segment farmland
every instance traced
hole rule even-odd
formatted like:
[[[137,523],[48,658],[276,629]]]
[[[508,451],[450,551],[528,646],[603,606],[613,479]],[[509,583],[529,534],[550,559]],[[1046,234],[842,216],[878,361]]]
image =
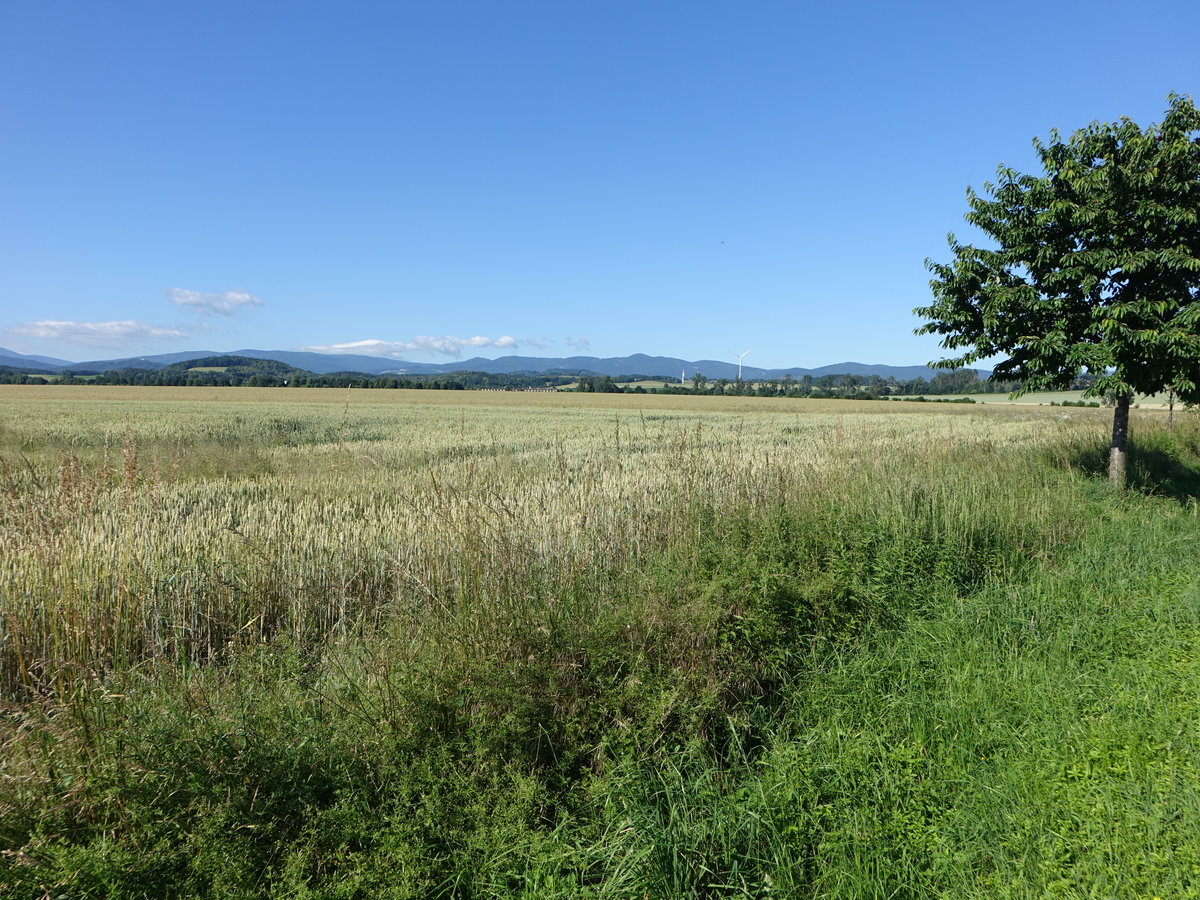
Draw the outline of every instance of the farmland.
[[[0,621],[0,880],[21,896],[479,897],[872,896],[1195,896],[1200,889],[1200,708],[1200,593],[1195,588],[1197,427],[1187,418],[1167,432],[1162,414],[1135,412],[1132,492],[1118,496],[1093,474],[1101,468],[1109,415],[1105,410],[656,395],[0,386]]]

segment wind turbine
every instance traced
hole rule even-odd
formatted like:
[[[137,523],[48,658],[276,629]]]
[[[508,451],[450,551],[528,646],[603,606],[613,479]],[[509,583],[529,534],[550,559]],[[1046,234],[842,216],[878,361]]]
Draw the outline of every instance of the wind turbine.
[[[731,355],[736,356],[739,361],[737,380],[740,384],[742,380],[742,364],[744,356],[751,352],[749,349],[741,354],[731,353]]]

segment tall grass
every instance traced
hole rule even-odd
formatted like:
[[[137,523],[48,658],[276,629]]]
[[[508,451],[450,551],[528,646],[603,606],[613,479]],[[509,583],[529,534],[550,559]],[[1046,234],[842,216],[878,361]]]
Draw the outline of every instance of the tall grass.
[[[72,673],[126,666],[151,657],[208,659],[228,648],[285,633],[302,645],[400,615],[423,624],[465,604],[474,611],[525,602],[529,593],[555,596],[588,580],[623,572],[647,552],[695,556],[698,538],[735,513],[753,520],[762,509],[783,508],[829,519],[820,527],[838,532],[859,502],[904,521],[941,503],[970,510],[984,484],[965,468],[959,485],[936,479],[914,490],[906,456],[975,460],[1032,427],[1019,419],[973,435],[959,417],[925,417],[920,432],[909,432],[907,417],[806,417],[802,420],[670,414],[611,417],[602,412],[471,410],[417,409],[402,417],[379,407],[355,419],[352,440],[342,441],[341,411],[327,406],[310,419],[241,407],[233,416],[200,405],[164,415],[151,404],[118,435],[56,420],[63,442],[80,449],[36,466],[26,457],[6,458],[0,524],[12,538],[0,556],[0,571],[11,590],[3,611],[11,637],[0,653],[0,675],[6,690],[52,687]],[[867,499],[866,480],[878,481],[880,496]],[[930,528],[970,527],[942,518]],[[230,430],[212,445],[218,424]]]
[[[17,403],[4,407],[4,474],[0,672],[8,702],[0,727],[0,882],[76,896],[919,896],[1018,891],[1020,884],[1049,884],[1052,854],[1028,805],[1041,804],[1048,828],[1079,812],[1090,794],[1020,792],[1042,764],[1028,748],[1039,740],[1086,742],[1077,705],[1030,705],[1042,689],[1062,694],[1113,635],[1073,623],[1097,612],[1085,567],[1070,576],[1079,548],[1120,542],[1139,517],[1188,516],[1187,505],[1121,500],[1089,486],[1085,454],[1103,439],[1103,424],[1085,410],[829,414],[816,402],[784,412],[569,407],[375,404],[229,403],[165,400],[87,408],[43,426]],[[1141,823],[1194,822],[1189,802],[1170,815],[1147,786]],[[1190,613],[1173,616],[1161,644],[1182,647]],[[1147,606],[1100,618],[1130,630]],[[1043,640],[1059,648],[1053,673],[1044,665]],[[1078,883],[1099,884],[1096,868],[1080,867]],[[1178,839],[1146,850],[1186,852]],[[1183,579],[1168,566],[1143,577]],[[1156,785],[1178,777],[1169,762]]]

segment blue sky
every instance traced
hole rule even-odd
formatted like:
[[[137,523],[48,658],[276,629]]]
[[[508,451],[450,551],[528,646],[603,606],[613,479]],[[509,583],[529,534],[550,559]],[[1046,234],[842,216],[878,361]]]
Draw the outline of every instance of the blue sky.
[[[424,361],[518,353],[535,356],[652,354],[729,360],[748,348],[747,365],[813,367],[844,361],[913,365],[941,355],[935,338],[914,336],[912,308],[929,301],[924,258],[947,258],[946,232],[975,237],[962,220],[965,188],[991,178],[1000,162],[1033,170],[1032,137],[1126,115],[1143,125],[1161,119],[1169,91],[1200,94],[1200,6],[1190,0],[1125,3],[844,3],[423,0],[384,2],[37,2],[7,6],[0,42],[0,347],[76,360],[194,349],[343,349]]]

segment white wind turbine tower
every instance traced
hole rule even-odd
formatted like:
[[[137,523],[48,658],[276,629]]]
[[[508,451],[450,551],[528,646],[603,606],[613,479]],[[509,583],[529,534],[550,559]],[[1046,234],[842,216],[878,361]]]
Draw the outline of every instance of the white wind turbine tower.
[[[737,381],[740,383],[742,380],[742,365],[744,356],[751,352],[749,349],[741,354],[731,353],[731,355],[736,356],[739,361]]]

